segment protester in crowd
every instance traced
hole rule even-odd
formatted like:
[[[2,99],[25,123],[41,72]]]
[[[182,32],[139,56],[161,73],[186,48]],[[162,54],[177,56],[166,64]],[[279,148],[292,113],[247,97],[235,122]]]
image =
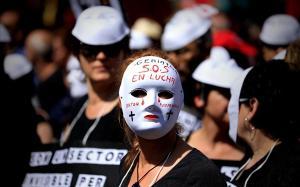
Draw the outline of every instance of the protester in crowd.
[[[179,115],[179,123],[181,123],[183,127],[183,131],[180,135],[185,138],[189,133],[199,127],[199,117],[195,111],[193,100],[193,89],[191,89],[193,84],[193,80],[191,76],[192,73],[199,63],[209,56],[211,45],[211,40],[210,31],[211,21],[208,17],[200,16],[196,10],[192,9],[183,9],[176,12],[166,25],[163,32],[161,40],[161,46],[164,51],[168,52],[168,56],[172,59],[181,77],[184,92],[186,96],[184,103],[184,107]]]
[[[127,152],[127,148],[124,142],[123,132],[119,125],[118,118],[118,92],[119,86],[117,78],[119,68],[127,54],[129,50],[129,30],[119,12],[111,7],[105,6],[95,6],[85,10],[80,14],[72,31],[73,39],[73,50],[74,54],[78,59],[85,76],[88,90],[87,94],[78,100],[71,115],[70,123],[66,128],[60,142],[62,146],[66,147],[93,151],[96,149],[103,152],[103,155],[108,154],[109,158],[116,158],[109,161],[104,159],[93,164],[91,161],[82,164],[70,163],[68,166],[70,172],[77,172],[79,176],[76,180],[80,181],[80,174],[94,175],[101,179],[101,185],[108,186],[116,186],[116,179],[118,176],[118,166],[121,159]]]
[[[51,125],[54,135],[53,139],[59,139],[65,119],[64,116],[67,112],[65,110],[66,104],[69,99],[69,92],[64,82],[64,75],[62,70],[54,63],[53,58],[53,34],[49,30],[43,29],[37,29],[30,32],[26,39],[25,43],[26,55],[28,59],[32,64],[34,71],[34,78],[35,88],[33,98],[34,103],[37,113],[43,116],[45,120],[48,120]]]
[[[194,99],[195,103],[199,110],[203,110],[202,126],[191,134],[187,140],[189,144],[202,152],[217,165],[224,176],[228,183],[234,172],[238,170],[242,163],[242,160],[244,156],[243,152],[233,141],[228,135],[229,125],[229,121],[227,109],[230,97],[230,87],[235,78],[239,77],[243,71],[231,57],[230,59],[229,53],[223,47],[213,47],[209,58],[200,64],[193,73],[193,77],[197,82],[197,86],[195,86],[197,94]]]
[[[245,71],[241,79],[238,80],[231,89],[232,95],[229,106],[230,122],[230,133],[233,139],[238,142],[242,142],[248,148],[251,155],[247,162],[241,167],[232,180],[232,182],[238,186],[299,186],[300,182],[300,159],[300,147],[297,138],[299,135],[299,111],[294,109],[299,105],[299,91],[287,63],[277,60],[273,60],[268,63],[261,63]]]
[[[225,186],[225,182],[222,178],[215,165],[200,152],[190,146],[177,135],[176,122],[181,108],[183,104],[184,96],[179,74],[170,62],[165,54],[159,51],[153,50],[148,50],[133,54],[124,64],[124,73],[120,73],[123,77],[121,83],[119,94],[123,116],[123,128],[131,147],[121,166],[122,179],[119,186]]]
[[[36,132],[36,119],[35,113],[30,101],[19,84],[12,80],[4,70],[4,58],[7,54],[9,42],[11,41],[11,37],[5,27],[0,23],[0,58],[1,66],[0,71],[1,93],[1,106],[3,109],[1,113],[1,145],[2,153],[1,158],[3,161],[2,167],[5,171],[1,175],[1,181],[7,185],[15,187],[21,186],[27,167],[27,165],[30,159],[30,152],[34,146],[40,143],[39,137]]]
[[[143,17],[139,17],[134,23],[131,29],[130,44],[130,48],[133,52],[136,51],[151,48],[159,48],[160,46],[160,39],[162,32],[162,28],[160,24],[154,20],[149,18]]]
[[[265,61],[269,61],[273,59],[284,59],[286,53],[286,49],[289,44],[290,43],[294,41],[298,38],[300,37],[300,25],[296,18],[292,16],[284,14],[276,14],[267,18],[264,23],[260,34],[259,37],[262,43],[262,52],[263,58]]]
[[[10,35],[14,37],[11,37],[11,41],[9,43],[9,52],[15,52],[19,53],[23,51],[23,42],[25,33],[24,32],[24,27],[23,23],[24,21],[22,17],[21,12],[19,9],[15,8],[7,8],[9,9],[5,9],[0,15],[0,21],[7,29]]]
[[[252,45],[246,41],[235,32],[232,27],[231,21],[225,13],[218,13],[212,17],[212,40],[213,46],[220,46],[224,47],[229,51],[230,55],[233,59],[235,59],[239,66],[246,68],[256,63],[257,53],[257,49]]]

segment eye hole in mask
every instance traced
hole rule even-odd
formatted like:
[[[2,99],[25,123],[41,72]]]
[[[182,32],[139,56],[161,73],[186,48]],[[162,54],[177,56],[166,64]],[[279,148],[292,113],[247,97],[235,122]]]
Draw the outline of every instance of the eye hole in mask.
[[[167,90],[163,90],[159,92],[158,95],[160,98],[164,99],[168,99],[172,98],[174,94],[171,92]]]
[[[136,89],[129,93],[134,97],[138,98],[142,98],[146,96],[147,95],[147,91],[143,89],[139,88],[140,89]],[[163,99],[168,99],[172,98],[174,94],[171,92],[167,90],[163,90],[158,93],[158,97],[162,98]]]
[[[134,97],[138,98],[142,98],[146,96],[147,95],[147,91],[143,89],[139,89],[141,88],[137,89],[136,89],[129,93]]]

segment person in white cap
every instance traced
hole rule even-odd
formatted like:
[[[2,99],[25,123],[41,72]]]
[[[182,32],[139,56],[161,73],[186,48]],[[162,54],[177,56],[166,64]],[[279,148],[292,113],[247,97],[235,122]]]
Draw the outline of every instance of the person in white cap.
[[[122,110],[123,128],[130,143],[131,149],[124,159],[121,166],[122,172],[119,187],[128,186],[136,187],[143,186],[155,186],[159,187],[170,186],[178,187],[199,186],[225,186],[225,182],[222,178],[216,166],[199,151],[191,147],[177,135],[177,125],[176,121],[183,103],[184,95],[181,84],[180,77],[177,71],[168,59],[166,54],[156,50],[148,50],[134,54],[127,59],[124,64],[124,71],[119,92],[120,101]]]
[[[262,43],[262,52],[263,58],[265,61],[269,61],[273,59],[284,59],[286,53],[286,49],[289,44],[294,41],[298,38],[300,37],[300,25],[296,18],[292,16],[284,14],[275,14],[277,15],[273,15],[266,19],[262,27],[261,33],[260,33],[259,37]]]
[[[299,105],[300,101],[299,96],[299,90],[287,63],[281,60],[273,60],[267,63],[259,63],[252,68],[245,70],[242,77],[236,80],[231,89],[232,97],[228,109],[230,112],[230,136],[238,143],[244,142],[241,145],[248,148],[250,157],[234,175],[231,182],[237,186],[251,187],[258,186],[264,186],[268,187],[275,186],[300,186],[300,162],[299,125],[299,110],[295,110]]]
[[[228,183],[234,172],[238,170],[242,163],[242,159],[244,158],[244,153],[232,140],[228,135],[229,121],[227,109],[230,97],[230,87],[234,80],[240,76],[243,70],[237,64],[234,60],[230,58],[229,53],[222,47],[215,47],[212,48],[210,57],[201,63],[192,74],[193,78],[197,81],[197,88],[196,92],[199,93],[194,97],[195,104],[199,109],[199,111],[203,111],[202,126],[197,130],[192,133],[187,141],[192,146],[203,152],[208,158],[212,159],[219,168],[224,177]]]
[[[118,121],[118,91],[119,85],[117,79],[119,69],[123,61],[129,50],[129,30],[121,15],[116,9],[106,6],[95,6],[86,9],[80,14],[72,31],[74,37],[73,52],[78,59],[81,67],[84,73],[88,89],[88,93],[80,99],[74,109],[74,114],[71,119],[70,122],[60,140],[60,144],[68,147],[78,143],[85,150],[95,151],[95,145],[97,149],[104,154],[98,155],[101,160],[94,164],[90,162],[86,163],[82,168],[76,164],[72,165],[73,171],[82,174],[89,174],[98,173],[97,177],[101,180],[99,186],[116,186],[118,175],[118,166],[122,157],[128,152],[123,141],[123,133]],[[90,182],[87,179],[83,184],[80,175],[77,179],[73,179],[82,185]],[[93,160],[96,162],[96,156]]]
[[[160,24],[154,20],[149,18],[143,17],[139,17],[134,23],[131,29],[130,44],[130,48],[133,52],[135,51],[142,50],[150,48],[156,48],[160,46],[160,39],[162,31],[162,28]]]
[[[173,59],[175,66],[178,70],[181,77],[183,88],[186,96],[183,109],[179,116],[179,121],[183,127],[182,137],[186,137],[187,134],[191,131],[198,128],[199,124],[199,118],[196,114],[193,107],[193,95],[192,82],[193,80],[191,76],[192,73],[199,63],[208,57],[210,52],[211,44],[211,37],[210,33],[211,21],[209,16],[201,16],[197,10],[193,8],[180,10],[174,14],[172,18],[169,20],[164,29],[161,40],[161,47],[164,51],[168,52],[169,57]]]

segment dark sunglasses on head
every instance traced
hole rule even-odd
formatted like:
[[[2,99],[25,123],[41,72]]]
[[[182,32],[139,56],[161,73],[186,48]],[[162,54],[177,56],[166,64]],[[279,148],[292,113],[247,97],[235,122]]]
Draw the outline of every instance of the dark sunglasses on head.
[[[231,96],[230,91],[230,89],[220,87],[207,84],[203,84],[202,82],[201,87],[198,91],[199,94],[200,92],[201,97],[205,100],[207,100],[208,95],[210,92],[210,91],[214,90],[218,92],[222,95],[227,99],[229,100]]]

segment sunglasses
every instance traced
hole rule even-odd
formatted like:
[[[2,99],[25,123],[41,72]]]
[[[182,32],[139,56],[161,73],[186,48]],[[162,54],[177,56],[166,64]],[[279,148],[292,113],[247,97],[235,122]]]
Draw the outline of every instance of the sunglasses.
[[[207,100],[208,94],[209,96],[210,91],[214,90],[218,92],[222,95],[227,99],[230,100],[231,95],[230,93],[230,89],[218,87],[219,86],[208,85],[210,84],[205,84],[201,83],[200,88],[200,89],[198,88],[196,92],[198,93],[196,94],[200,94],[201,98],[205,100]]]
[[[79,51],[83,56],[89,60],[95,60],[97,56],[100,52],[102,52],[107,56],[105,57],[112,58],[117,57],[120,53],[122,49],[122,45],[118,44],[106,45],[89,45],[81,43],[80,46],[80,51]]]

